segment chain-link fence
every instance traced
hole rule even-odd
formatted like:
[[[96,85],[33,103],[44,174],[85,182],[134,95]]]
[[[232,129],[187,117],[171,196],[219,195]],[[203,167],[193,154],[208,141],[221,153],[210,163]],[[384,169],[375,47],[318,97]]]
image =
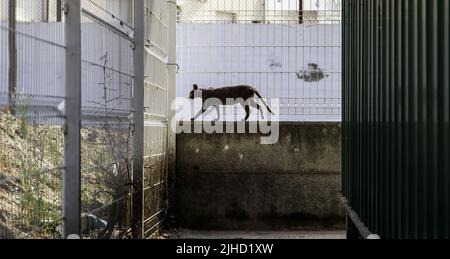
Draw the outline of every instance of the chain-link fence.
[[[61,201],[62,179],[64,155],[63,151],[64,141],[63,125],[65,120],[63,110],[65,99],[64,91],[65,71],[64,59],[65,46],[62,22],[55,22],[57,17],[56,6],[50,6],[49,1],[37,0],[9,1],[1,0],[0,5],[0,172],[0,238],[59,238],[62,219]]]
[[[83,238],[103,238],[151,237],[160,229],[167,207],[167,162],[166,155],[168,132],[168,102],[169,78],[168,66],[169,6],[166,0],[145,1],[140,0],[0,0],[0,238],[62,238],[74,233]],[[145,19],[136,18],[135,11],[145,9]],[[146,120],[145,140],[143,120],[136,124],[136,118],[144,118],[144,111]],[[135,203],[137,197],[142,197],[146,205]],[[145,162],[140,168],[139,161],[145,157]],[[141,106],[135,103],[143,98]],[[141,29],[136,33],[136,26]]]
[[[288,24],[293,23],[316,24],[332,24],[341,22],[341,0],[240,0],[231,0],[227,1],[219,0],[204,1],[198,0],[178,0],[178,22],[185,23],[275,23]]]
[[[103,1],[81,0],[82,14],[81,36],[82,48],[82,101],[81,160],[81,189],[82,233],[85,238],[121,238],[131,233],[131,223],[132,143],[133,112],[132,101],[132,92],[134,83],[133,60],[133,30],[131,13],[133,1],[124,0],[120,1]]]
[[[341,0],[217,0],[208,1],[188,0],[179,0],[178,5],[178,18],[177,41],[178,63],[181,68],[177,78],[178,96],[188,97],[193,85],[197,84],[204,89],[245,84],[253,86],[267,99],[277,115],[273,120],[288,121],[341,121]],[[224,112],[230,116],[221,116],[222,120],[239,120],[245,117],[245,111],[239,107],[226,107]],[[178,120],[191,120],[193,107],[177,114]],[[209,112],[203,119],[214,121],[217,117],[216,112]],[[249,120],[258,120],[257,116],[252,116]]]
[[[169,38],[169,8],[175,8],[172,3],[165,1],[157,1],[147,0],[145,3],[145,14],[146,24],[149,24],[145,31],[146,50],[145,57],[146,61],[145,74],[145,102],[144,106],[145,112],[145,127],[144,136],[147,141],[144,147],[144,166],[143,189],[144,201],[143,220],[144,238],[153,237],[158,231],[167,215],[168,189],[167,174],[168,166],[167,149],[168,131],[169,83],[169,72],[167,64],[169,63],[169,46],[168,42]]]

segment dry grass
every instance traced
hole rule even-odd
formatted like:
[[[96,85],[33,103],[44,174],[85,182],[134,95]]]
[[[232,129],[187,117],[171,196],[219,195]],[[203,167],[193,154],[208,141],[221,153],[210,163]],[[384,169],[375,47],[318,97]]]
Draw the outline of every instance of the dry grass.
[[[63,163],[64,155],[64,134],[61,126],[52,126],[33,124],[26,115],[14,117],[7,109],[0,109],[0,238],[50,238],[59,237],[58,228],[61,224],[61,204]],[[82,142],[82,208],[84,212],[96,211],[96,215],[110,223],[105,231],[93,231],[93,237],[108,238],[121,235],[129,222],[128,209],[124,197],[128,196],[130,189],[130,159],[131,154],[130,139],[130,131],[127,127],[117,128],[106,124],[95,127],[83,128],[81,132]]]
[[[1,109],[0,114],[0,212],[1,216],[0,221],[0,237],[10,238],[14,237],[25,238],[34,238],[49,237],[53,235],[51,228],[60,222],[60,198],[61,178],[62,154],[63,133],[60,127],[30,125],[28,118],[24,116],[15,117],[6,109]]]

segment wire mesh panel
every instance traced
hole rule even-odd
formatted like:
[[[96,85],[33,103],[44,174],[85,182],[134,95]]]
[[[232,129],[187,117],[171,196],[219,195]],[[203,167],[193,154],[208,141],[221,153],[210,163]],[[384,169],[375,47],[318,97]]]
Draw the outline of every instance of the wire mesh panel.
[[[0,5],[0,238],[59,238],[61,231],[61,195],[64,154],[64,134],[63,129],[65,100],[64,95],[65,65],[64,26],[62,22],[57,22],[60,13],[57,8],[57,1],[25,0],[1,0]]]
[[[131,227],[132,146],[131,146],[133,126],[132,118],[133,110],[132,106],[133,72],[133,28],[131,20],[132,1],[101,1],[81,0],[82,14],[82,125],[81,137],[82,141],[81,154],[81,188],[82,192],[81,197],[82,210],[81,221],[81,230],[84,238],[122,238],[129,235]]]
[[[167,210],[167,158],[168,116],[168,79],[169,75],[167,66],[168,60],[168,44],[169,30],[168,26],[169,18],[169,1],[163,0],[147,0],[145,3],[145,39],[146,43],[145,70],[145,104],[144,108],[145,114],[144,174],[143,181],[143,191],[144,199],[143,220],[144,238],[151,238],[158,232],[166,216]]]
[[[178,63],[181,68],[178,78],[178,96],[188,97],[193,85],[197,84],[204,89],[240,85],[250,85],[258,89],[262,96],[267,99],[281,121],[341,121],[341,0],[335,0],[215,0],[211,1],[181,0],[178,3],[178,14],[177,43]],[[229,106],[221,120],[239,120],[245,116],[245,110]],[[178,120],[190,120],[193,109],[184,109],[177,114]],[[216,112],[206,113],[203,119],[212,120],[217,118]],[[251,120],[258,120],[255,112]]]

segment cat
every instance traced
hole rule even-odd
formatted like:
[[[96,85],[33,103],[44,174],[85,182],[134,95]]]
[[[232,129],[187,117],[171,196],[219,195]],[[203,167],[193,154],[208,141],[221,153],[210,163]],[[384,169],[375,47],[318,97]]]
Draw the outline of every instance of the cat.
[[[218,121],[220,117],[219,105],[230,105],[241,104],[244,109],[245,109],[246,113],[245,121],[249,120],[250,114],[250,106],[256,108],[260,111],[263,117],[263,111],[261,106],[255,102],[255,96],[257,96],[265,106],[270,113],[274,114],[268,105],[264,100],[256,88],[248,85],[243,85],[224,87],[215,89],[211,88],[207,89],[200,89],[197,84],[193,84],[193,89],[190,93],[189,98],[193,100],[197,97],[197,93],[201,90],[202,106],[202,110],[194,117],[190,120],[194,121],[200,116],[208,110],[209,108],[214,106],[218,114]],[[214,104],[209,104],[207,100],[213,100],[211,99],[220,101],[218,106],[217,102]],[[234,100],[231,102],[229,101]]]

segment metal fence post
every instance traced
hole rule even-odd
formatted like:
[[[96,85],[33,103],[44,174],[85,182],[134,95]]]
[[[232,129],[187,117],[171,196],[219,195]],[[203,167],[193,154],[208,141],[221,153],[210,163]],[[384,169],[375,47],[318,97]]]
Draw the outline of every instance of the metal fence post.
[[[133,102],[134,115],[133,118],[134,125],[133,144],[133,206],[132,229],[134,238],[142,238],[143,234],[143,224],[142,220],[143,210],[143,181],[144,159],[144,89],[144,53],[145,13],[144,0],[134,0],[134,25],[135,29],[134,34],[134,79]]]
[[[17,5],[16,0],[10,0],[8,8],[8,18],[9,34],[8,38],[9,48],[9,82],[8,95],[9,107],[12,114],[16,114],[16,106],[17,84],[17,51],[16,28],[16,11]]]
[[[63,179],[63,223],[64,239],[71,235],[80,235],[81,215],[80,197],[81,197],[80,169],[81,157],[81,143],[80,139],[81,117],[81,9],[79,0],[65,0],[64,5],[65,24],[66,64],[66,104],[65,141],[64,155],[65,169]]]
[[[57,22],[61,22],[62,20],[62,0],[57,0],[56,5],[56,20]]]
[[[168,0],[169,8],[169,42],[168,55],[169,53],[168,62],[168,72],[169,76],[168,89],[168,132],[167,149],[168,171],[169,193],[168,202],[169,200],[168,208],[170,212],[174,203],[174,194],[176,163],[176,128],[172,128],[172,120],[174,120],[176,115],[172,102],[176,100],[176,75],[178,66],[176,63],[176,34],[177,8],[177,4],[176,0]]]

